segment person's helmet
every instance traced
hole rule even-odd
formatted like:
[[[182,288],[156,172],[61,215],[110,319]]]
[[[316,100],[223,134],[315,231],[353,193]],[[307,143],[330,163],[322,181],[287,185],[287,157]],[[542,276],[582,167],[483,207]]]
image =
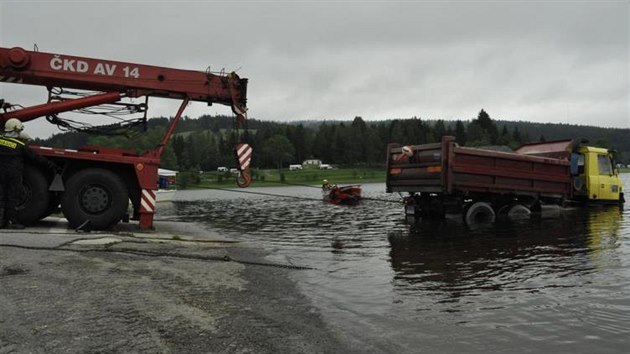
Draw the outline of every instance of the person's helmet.
[[[24,130],[24,127],[21,121],[15,118],[11,118],[5,122],[5,127],[4,131],[7,132],[18,132],[18,133]]]
[[[328,184],[329,183],[327,179],[325,179],[321,182],[324,184]]]

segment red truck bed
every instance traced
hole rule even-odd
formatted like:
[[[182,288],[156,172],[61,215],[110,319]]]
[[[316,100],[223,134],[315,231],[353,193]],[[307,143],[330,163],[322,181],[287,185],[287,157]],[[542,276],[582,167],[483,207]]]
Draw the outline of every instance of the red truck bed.
[[[483,193],[498,194],[530,195],[557,198],[571,198],[572,182],[570,174],[570,163],[568,159],[537,156],[541,152],[545,154],[562,152],[567,143],[554,142],[549,144],[535,144],[537,148],[531,148],[520,153],[505,152],[458,146],[453,137],[443,137],[441,143],[405,146],[394,144],[388,145],[386,186],[387,192],[424,192],[450,195],[455,194]]]

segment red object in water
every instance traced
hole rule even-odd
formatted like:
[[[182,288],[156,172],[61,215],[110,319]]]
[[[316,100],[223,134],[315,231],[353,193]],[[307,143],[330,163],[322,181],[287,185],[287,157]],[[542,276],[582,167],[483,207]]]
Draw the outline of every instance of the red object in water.
[[[333,204],[344,204],[348,205],[357,204],[361,199],[361,194],[362,190],[360,185],[350,185],[348,186],[334,186],[328,191],[324,191],[324,201]]]

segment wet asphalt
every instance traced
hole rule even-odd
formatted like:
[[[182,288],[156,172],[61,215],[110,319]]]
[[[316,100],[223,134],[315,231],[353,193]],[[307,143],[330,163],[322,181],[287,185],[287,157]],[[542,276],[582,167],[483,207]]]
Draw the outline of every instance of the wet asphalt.
[[[333,353],[370,352],[370,348],[331,329],[308,299],[300,293],[291,277],[304,270],[267,263],[261,250],[211,234],[192,223],[158,222],[155,231],[147,233],[139,232],[130,224],[112,232],[77,233],[67,228],[63,220],[48,218],[36,226],[21,231],[0,230],[0,353],[245,353]]]

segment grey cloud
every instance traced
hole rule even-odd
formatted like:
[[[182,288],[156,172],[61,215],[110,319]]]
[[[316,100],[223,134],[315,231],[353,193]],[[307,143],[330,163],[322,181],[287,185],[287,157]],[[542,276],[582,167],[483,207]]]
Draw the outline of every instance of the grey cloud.
[[[209,65],[214,69],[239,70],[239,74],[250,79],[249,104],[251,117],[272,120],[353,118],[356,114],[371,119],[418,116],[425,118],[471,118],[483,107],[495,118],[629,127],[628,114],[628,3],[623,1],[600,2],[568,1],[528,2],[473,1],[437,2],[381,1],[299,1],[161,2],[11,2],[0,2],[0,45],[29,47],[36,42],[40,50],[181,68],[203,70]],[[0,84],[0,95],[31,101],[45,97],[41,89],[28,92]],[[151,109],[156,115],[172,115],[178,103],[158,101]],[[228,112],[225,108],[192,106],[187,112],[190,116]]]

